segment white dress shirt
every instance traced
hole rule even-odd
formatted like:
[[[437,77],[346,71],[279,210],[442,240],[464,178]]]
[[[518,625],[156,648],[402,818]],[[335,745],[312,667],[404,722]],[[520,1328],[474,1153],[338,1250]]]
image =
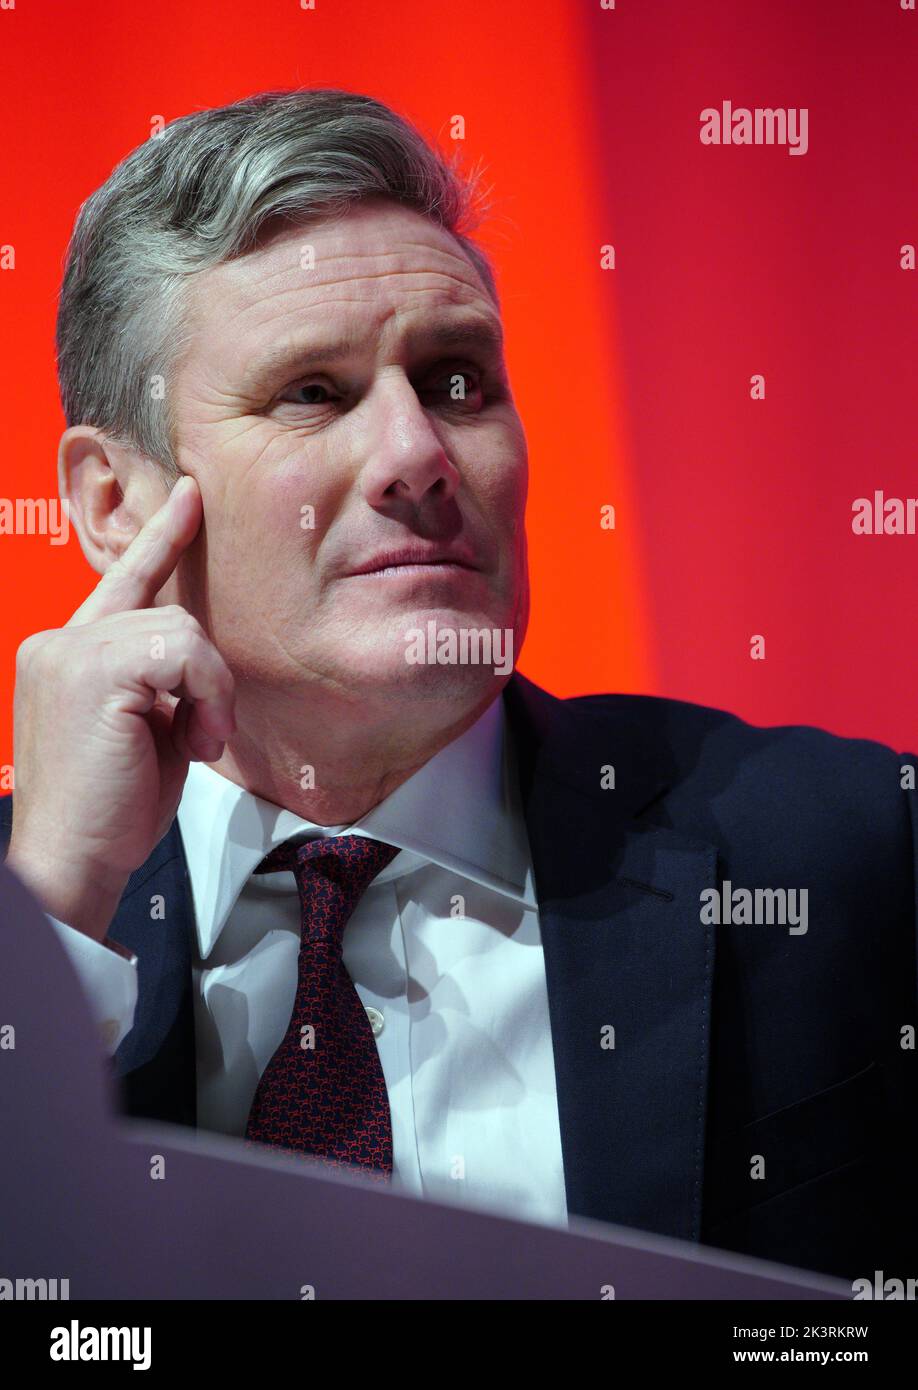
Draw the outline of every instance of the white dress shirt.
[[[350,826],[319,827],[239,787],[206,765],[192,762],[177,814],[194,904],[196,934],[193,957],[198,1127],[242,1136],[258,1080],[285,1035],[295,999],[300,928],[299,901],[293,872],[252,875],[269,849],[296,835],[363,834],[399,847],[400,853],[378,874],[360,900],[345,929],[342,958],[372,1025],[391,1106],[394,1182],[413,1193],[497,1209],[529,1220],[564,1225],[567,1217],[545,973],[529,849],[502,697],[498,697],[477,721],[368,813]],[[55,921],[89,997],[111,1051],[132,1027],[137,994],[136,962]]]

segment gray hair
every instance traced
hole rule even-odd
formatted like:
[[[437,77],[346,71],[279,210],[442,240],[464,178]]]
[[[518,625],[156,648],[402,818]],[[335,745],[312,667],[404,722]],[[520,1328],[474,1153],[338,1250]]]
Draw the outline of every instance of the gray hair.
[[[372,97],[335,88],[262,92],[227,106],[195,112],[175,120],[128,155],[79,209],[68,250],[57,318],[56,342],[60,392],[67,425],[92,424],[117,442],[140,451],[172,478],[178,477],[169,389],[153,394],[154,380],[167,387],[188,336],[183,314],[188,276],[254,249],[269,219],[303,220],[344,214],[354,202],[381,195],[413,208],[450,233],[476,269],[493,301],[500,307],[494,273],[482,248],[467,237],[487,210],[480,192],[480,172],[461,175],[455,157],[448,162],[409,122]]]

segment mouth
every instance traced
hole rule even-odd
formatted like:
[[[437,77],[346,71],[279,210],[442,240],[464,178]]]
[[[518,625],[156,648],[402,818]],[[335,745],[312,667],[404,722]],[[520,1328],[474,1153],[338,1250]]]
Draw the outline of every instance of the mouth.
[[[451,578],[463,573],[478,572],[478,567],[465,552],[440,552],[419,547],[381,553],[349,572],[346,577],[376,578],[431,577]]]
[[[349,577],[367,579],[392,579],[418,577],[450,578],[475,572],[468,567],[444,562],[428,564],[407,564],[396,566],[388,566],[382,569],[361,572]]]

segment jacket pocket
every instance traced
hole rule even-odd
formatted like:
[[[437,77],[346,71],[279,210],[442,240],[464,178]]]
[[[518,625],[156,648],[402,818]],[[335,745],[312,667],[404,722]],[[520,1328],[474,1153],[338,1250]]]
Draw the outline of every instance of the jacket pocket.
[[[743,1210],[766,1203],[798,1186],[872,1158],[883,1140],[884,1116],[878,1064],[874,1064],[821,1091],[760,1118],[735,1131],[709,1139],[706,1160],[705,1188],[707,1221],[718,1223]],[[754,1161],[758,1156],[763,1175],[754,1178]]]

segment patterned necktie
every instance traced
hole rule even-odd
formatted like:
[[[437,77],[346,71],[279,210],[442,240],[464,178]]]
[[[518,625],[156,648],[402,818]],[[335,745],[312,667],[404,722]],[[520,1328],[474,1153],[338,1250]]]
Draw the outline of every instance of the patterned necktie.
[[[296,877],[301,909],[301,937],[296,998],[286,1035],[260,1078],[244,1134],[249,1141],[318,1156],[332,1165],[360,1165],[382,1179],[392,1172],[392,1132],[387,1090],[370,1021],[342,961],[342,943],[346,924],[371,880],[398,854],[399,848],[361,836],[338,836],[276,846],[254,872],[292,870]]]

